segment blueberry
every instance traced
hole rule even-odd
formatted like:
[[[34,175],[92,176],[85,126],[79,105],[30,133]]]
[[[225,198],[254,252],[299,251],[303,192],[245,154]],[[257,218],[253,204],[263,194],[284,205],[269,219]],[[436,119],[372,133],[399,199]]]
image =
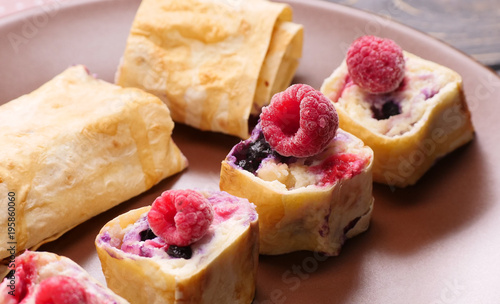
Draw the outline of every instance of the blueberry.
[[[399,105],[394,102],[394,101],[391,100],[385,103],[384,103],[381,109],[374,107],[372,107],[372,111],[374,115],[374,118],[378,120],[382,120],[387,119],[392,116],[397,115],[401,113]]]
[[[238,164],[238,166],[242,168],[246,168],[247,166],[247,162],[248,164],[247,160],[239,160],[237,164]]]
[[[148,229],[141,232],[140,233],[141,241],[144,241],[153,239],[157,237],[151,229]]]
[[[185,246],[185,247],[173,245],[169,245],[167,250],[167,254],[172,257],[174,258],[178,258],[189,259],[192,257],[192,250],[190,246]]]
[[[236,162],[238,166],[250,172],[255,173],[263,159],[264,159],[273,153],[272,149],[266,141],[262,133],[261,133],[255,142],[252,142],[245,146],[243,146],[239,149],[238,153],[235,153],[237,160]]]
[[[397,115],[400,114],[400,110],[399,105],[398,105],[392,101],[388,101],[390,102],[385,103],[382,108],[382,113],[384,116],[384,117],[388,118],[391,116]]]
[[[246,143],[240,143],[233,154],[236,158],[235,164],[243,169],[253,173],[257,171],[262,161],[270,156],[276,157],[280,162],[285,162],[291,159],[291,157],[285,157],[279,154],[270,147],[269,143],[265,139],[263,133],[260,133],[258,137],[254,142]]]

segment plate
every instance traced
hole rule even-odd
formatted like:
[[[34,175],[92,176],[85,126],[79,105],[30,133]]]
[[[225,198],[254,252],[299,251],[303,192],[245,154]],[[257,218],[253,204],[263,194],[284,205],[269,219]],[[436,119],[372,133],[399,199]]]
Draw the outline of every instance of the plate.
[[[350,8],[321,1],[289,0],[295,12],[294,20],[305,25],[304,55],[294,81],[309,84],[317,88],[341,61],[350,42],[359,35],[372,34],[390,38],[396,41],[406,50],[454,69],[463,76],[466,97],[472,113],[477,136],[474,141],[442,159],[414,186],[397,190],[383,185],[374,185],[375,208],[370,230],[348,241],[338,257],[325,258],[311,252],[299,252],[278,256],[260,256],[255,303],[472,303],[497,303],[500,296],[500,260],[497,255],[500,250],[500,169],[498,152],[500,148],[499,115],[500,80],[497,75],[461,52],[422,33],[387,19]],[[75,0],[47,5],[5,18],[0,20],[0,104],[31,91],[72,64],[84,64],[100,78],[111,81],[124,48],[130,26],[140,0]],[[150,204],[163,190],[186,188],[217,189],[221,161],[238,139],[226,135],[198,131],[177,123],[174,133],[174,139],[191,162],[186,171],[163,181],[147,192],[87,221],[41,249],[67,256],[79,263],[100,281],[104,281],[93,242],[100,228],[111,219],[131,209]],[[422,147],[425,154],[431,147]]]

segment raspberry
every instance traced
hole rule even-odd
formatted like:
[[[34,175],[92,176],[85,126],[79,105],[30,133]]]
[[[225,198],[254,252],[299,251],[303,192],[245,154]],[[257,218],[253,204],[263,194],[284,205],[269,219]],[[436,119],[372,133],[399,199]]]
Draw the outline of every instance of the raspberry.
[[[88,297],[82,285],[74,278],[67,276],[54,276],[56,277],[51,277],[43,281],[39,284],[39,290],[35,302],[38,304],[83,304],[88,303]]]
[[[15,281],[15,296],[17,301],[20,302],[27,296],[37,276],[37,272],[33,260],[35,256],[28,251],[22,255],[16,258]]]
[[[322,164],[310,167],[311,171],[317,174],[322,174],[323,176],[320,182],[323,184],[332,184],[342,179],[348,179],[359,174],[363,170],[365,162],[356,155],[354,154],[340,154],[338,155],[334,155],[324,161]]]
[[[333,138],[338,128],[338,116],[332,102],[320,92],[310,86],[303,84],[296,84],[289,87],[283,92],[275,94],[272,98],[269,106],[264,107],[260,116],[262,129],[265,138],[273,149],[283,156],[306,157],[312,156],[317,154],[326,148]]]
[[[354,83],[367,92],[375,94],[387,93],[397,89],[404,77],[405,69],[404,71],[405,62],[402,49],[393,41],[389,39],[385,39],[374,36],[362,36],[352,43],[347,53],[346,60],[348,71]]]
[[[212,206],[208,200],[201,194],[193,190],[170,190],[164,192],[153,203],[148,215],[148,220],[150,227],[154,233],[165,241],[168,245],[187,246],[203,237],[207,231],[213,219],[213,211]]]

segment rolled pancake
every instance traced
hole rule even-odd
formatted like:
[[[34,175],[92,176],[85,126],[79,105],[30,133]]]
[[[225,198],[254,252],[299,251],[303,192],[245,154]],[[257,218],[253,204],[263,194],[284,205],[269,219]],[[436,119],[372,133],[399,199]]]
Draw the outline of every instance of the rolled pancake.
[[[290,22],[278,22],[273,31],[271,42],[259,75],[254,101],[251,113],[253,115],[258,115],[262,107],[269,104],[270,99],[273,95],[286,89],[290,84],[297,68],[299,63],[299,59],[302,55],[303,29],[302,25],[297,24]]]
[[[0,285],[0,303],[5,304],[36,304],[41,302],[46,303],[82,303],[78,300],[82,300],[89,304],[129,304],[129,302],[115,294],[89,275],[86,271],[73,261],[66,257],[61,256],[48,252],[26,251],[16,258],[14,275],[4,280]],[[47,298],[56,295],[52,300],[57,299],[53,302],[46,302]]]
[[[168,105],[174,120],[200,129],[220,132],[245,138],[249,136],[248,123],[250,113],[258,113],[261,106],[269,102],[271,94],[283,90],[289,85],[297,67],[302,49],[303,27],[292,23],[292,11],[288,5],[261,0],[231,2],[222,0],[143,0],[140,6],[132,26],[122,61],[116,75],[116,84],[127,87],[138,87],[156,95]]]
[[[331,256],[338,255],[346,240],[368,230],[374,202],[372,192],[372,173],[373,151],[356,137],[340,129],[328,147],[320,154],[306,158],[282,158],[272,154],[265,157],[255,172],[250,172],[239,165],[252,144],[259,141],[261,134],[258,124],[250,138],[235,145],[221,165],[220,189],[238,197],[243,197],[255,204],[259,214],[260,254],[274,255],[303,250],[315,251]],[[347,156],[354,161],[335,161],[336,156],[343,160],[342,156]],[[328,176],[333,176],[331,181],[323,182]]]
[[[155,96],[134,88],[125,89],[93,78],[83,66],[75,66],[68,69],[33,92],[0,106],[0,204],[4,212],[0,212],[0,260],[8,256],[9,242],[14,242],[17,253],[55,239],[73,227],[110,208],[147,190],[164,178],[180,171],[187,166],[187,161],[170,137],[174,126],[167,107]]]
[[[463,93],[461,76],[454,71],[436,63],[421,58],[405,51],[405,77],[402,84],[396,91],[385,94],[376,95],[365,92],[351,81],[345,61],[322,83],[321,92],[332,100],[339,116],[340,127],[357,136],[374,150],[373,176],[374,181],[392,186],[403,187],[415,184],[433,165],[439,159],[473,139],[474,131],[469,110]],[[399,105],[401,113],[381,120],[374,117],[373,106],[388,102]]]
[[[133,303],[140,304],[200,303],[251,303],[255,293],[258,262],[258,216],[253,205],[246,200],[232,196],[224,192],[212,191],[202,191],[202,195],[208,198],[214,208],[214,219],[206,235],[191,245],[192,257],[188,259],[168,256],[163,247],[149,245],[148,242],[156,242],[158,238],[150,240],[142,241],[140,236],[141,230],[150,228],[146,218],[151,206],[130,211],[112,220],[103,227],[96,239],[97,252],[109,287],[115,292]]]

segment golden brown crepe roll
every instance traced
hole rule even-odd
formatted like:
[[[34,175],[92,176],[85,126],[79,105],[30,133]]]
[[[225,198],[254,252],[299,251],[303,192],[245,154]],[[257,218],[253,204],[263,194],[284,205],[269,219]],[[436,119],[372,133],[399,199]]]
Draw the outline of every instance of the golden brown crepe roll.
[[[3,259],[10,255],[7,249],[14,245],[17,253],[57,238],[65,232],[86,220],[150,188],[164,178],[180,171],[187,166],[187,161],[170,137],[174,126],[167,107],[157,97],[134,88],[125,89],[96,79],[82,66],[73,66],[31,93],[20,97],[0,107],[0,208],[0,258]]]
[[[115,294],[109,289],[105,287],[93,278],[83,269],[77,264],[68,258],[47,252],[26,251],[16,258],[10,276],[4,279],[0,286],[0,303],[5,304],[16,304],[20,303],[27,304],[67,303],[78,304],[128,304],[129,302]]]
[[[213,220],[204,236],[186,247],[170,250],[174,245],[168,243],[160,236],[154,235],[148,215],[152,207],[145,207],[128,212],[112,220],[103,227],[96,239],[96,246],[108,286],[115,292],[135,304],[211,303],[251,303],[254,297],[258,262],[258,216],[253,205],[246,200],[218,191],[202,191],[201,193],[213,207]],[[183,254],[185,250],[190,251],[188,255]]]
[[[372,194],[372,173],[373,151],[356,137],[340,129],[334,138],[324,151],[316,155],[303,158],[283,157],[269,147],[258,124],[250,138],[235,145],[222,163],[220,182],[220,189],[237,196],[246,198],[256,205],[259,215],[260,253],[273,255],[302,250],[316,251],[329,255],[338,255],[346,239],[350,238],[368,229],[374,202]]]
[[[352,82],[345,60],[323,83],[320,91],[333,101],[339,116],[340,127],[362,139],[374,152],[373,177],[374,181],[394,186],[403,187],[416,183],[421,176],[440,158],[473,139],[474,130],[471,121],[471,116],[466,103],[462,89],[462,78],[456,72],[438,64],[418,57],[408,52],[404,52],[405,67],[403,83],[394,91],[384,94],[370,94]]]
[[[143,0],[131,28],[122,62],[117,72],[116,83],[126,87],[138,87],[156,95],[168,105],[174,120],[203,130],[210,130],[247,138],[249,134],[248,121],[251,113],[258,114],[262,106],[268,103],[272,94],[285,89],[290,83],[298,65],[302,50],[303,29],[301,25],[292,23],[292,12],[289,5],[260,0],[230,2],[221,0]]]

